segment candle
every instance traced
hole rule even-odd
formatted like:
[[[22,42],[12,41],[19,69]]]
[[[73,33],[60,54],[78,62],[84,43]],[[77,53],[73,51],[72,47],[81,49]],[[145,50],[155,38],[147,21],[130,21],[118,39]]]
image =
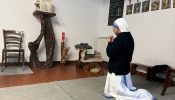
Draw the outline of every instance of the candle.
[[[65,32],[62,32],[62,41],[64,41],[65,37]]]

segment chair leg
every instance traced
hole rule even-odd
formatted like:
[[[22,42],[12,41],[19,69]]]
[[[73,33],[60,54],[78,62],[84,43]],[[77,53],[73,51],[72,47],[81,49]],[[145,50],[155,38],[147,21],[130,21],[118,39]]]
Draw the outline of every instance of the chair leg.
[[[4,52],[2,50],[2,61],[1,72],[5,71],[4,70]]]
[[[153,81],[157,81],[156,73],[152,73],[153,79],[152,77]]]
[[[152,82],[153,78],[152,68],[151,70],[150,68],[150,82]]]
[[[165,93],[169,85],[169,82],[167,80],[164,85],[164,87],[161,94],[163,96]]]
[[[22,58],[23,62],[22,67],[23,65],[22,70],[24,71],[25,70],[24,61],[25,57],[24,59],[24,50],[23,53],[23,57]]]
[[[21,52],[19,52],[18,64],[18,67],[20,67],[20,58],[21,54],[20,56]]]
[[[166,77],[163,89],[161,93],[162,97],[164,95],[169,85],[169,79],[170,73],[170,69],[168,69],[166,76]]]
[[[5,69],[7,66],[7,53],[5,51]]]

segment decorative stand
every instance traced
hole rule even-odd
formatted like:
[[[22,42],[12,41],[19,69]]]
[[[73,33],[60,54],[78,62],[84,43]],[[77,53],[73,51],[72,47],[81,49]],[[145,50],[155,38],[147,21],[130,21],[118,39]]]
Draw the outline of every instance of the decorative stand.
[[[67,58],[67,54],[70,48],[71,47],[65,48],[64,45],[64,41],[62,41],[61,44],[61,63],[60,61],[61,65],[65,65],[66,63]]]
[[[83,68],[83,63],[79,60],[81,60],[81,53],[85,50],[79,50],[79,56],[78,60],[76,64],[76,68],[80,69]]]
[[[84,64],[83,62],[82,64],[81,57],[81,53],[86,50],[88,49],[92,49],[92,47],[87,44],[89,43],[79,43],[81,44],[76,44],[75,47],[76,50],[79,50],[79,56],[78,60],[76,64],[76,68],[80,69],[83,68]]]
[[[39,11],[36,11],[32,14],[34,15],[38,15],[40,17],[41,23],[41,32],[37,39],[33,42],[29,42],[28,45],[29,48],[31,53],[30,56],[30,67],[41,68],[48,68],[52,67],[54,53],[55,43],[55,36],[53,30],[51,21],[51,17],[57,16],[56,15],[55,13],[51,13]],[[39,60],[37,55],[37,51],[39,47],[41,41],[44,36],[46,48],[46,61],[43,65]]]
[[[101,53],[95,50],[94,53],[95,54],[87,54],[87,50],[79,49],[76,48],[76,50],[79,50],[79,58],[77,62],[77,66],[76,64],[77,69],[84,69],[85,73],[90,76],[100,76],[104,75],[103,69],[102,71],[98,66],[98,62],[102,62],[103,61],[101,55]]]
[[[65,45],[64,47],[65,42],[63,41],[61,41],[61,57],[62,59],[63,52]]]
[[[89,63],[85,65],[83,69],[84,69],[85,73],[90,76],[100,76],[104,75],[103,69],[102,71],[101,69],[97,72],[96,73],[92,72],[91,71],[92,68],[97,68],[98,67],[98,63],[96,62],[91,62],[93,63]]]
[[[62,32],[62,36],[61,47],[61,57],[62,57],[64,48],[65,46],[64,45],[65,41],[64,43],[65,38],[65,34],[66,33]]]

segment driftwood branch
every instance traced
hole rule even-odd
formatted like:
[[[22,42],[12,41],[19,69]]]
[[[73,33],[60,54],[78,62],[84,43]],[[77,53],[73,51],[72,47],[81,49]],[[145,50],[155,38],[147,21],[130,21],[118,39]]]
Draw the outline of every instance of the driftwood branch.
[[[60,61],[61,65],[62,65],[66,64],[67,56],[68,50],[69,52],[70,47],[66,48],[64,46],[64,42],[62,40],[61,45],[61,63]]]
[[[38,15],[40,16],[41,24],[41,30],[40,34],[37,39],[33,42],[29,42],[28,45],[29,48],[31,52],[30,57],[30,67],[43,68],[48,68],[52,67],[54,53],[55,45],[55,37],[52,26],[51,19],[50,17],[56,15],[52,13],[48,13],[37,11],[36,12],[35,10],[34,15]],[[39,60],[37,55],[37,51],[39,47],[41,41],[43,37],[44,37],[46,48],[46,61],[43,65]]]

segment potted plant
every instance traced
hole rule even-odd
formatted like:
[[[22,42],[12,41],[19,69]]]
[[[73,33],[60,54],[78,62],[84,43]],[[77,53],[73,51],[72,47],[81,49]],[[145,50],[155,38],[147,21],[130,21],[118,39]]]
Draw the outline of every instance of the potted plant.
[[[81,50],[92,49],[92,47],[87,44],[89,43],[79,43],[81,44],[76,44],[75,46],[76,50]]]

